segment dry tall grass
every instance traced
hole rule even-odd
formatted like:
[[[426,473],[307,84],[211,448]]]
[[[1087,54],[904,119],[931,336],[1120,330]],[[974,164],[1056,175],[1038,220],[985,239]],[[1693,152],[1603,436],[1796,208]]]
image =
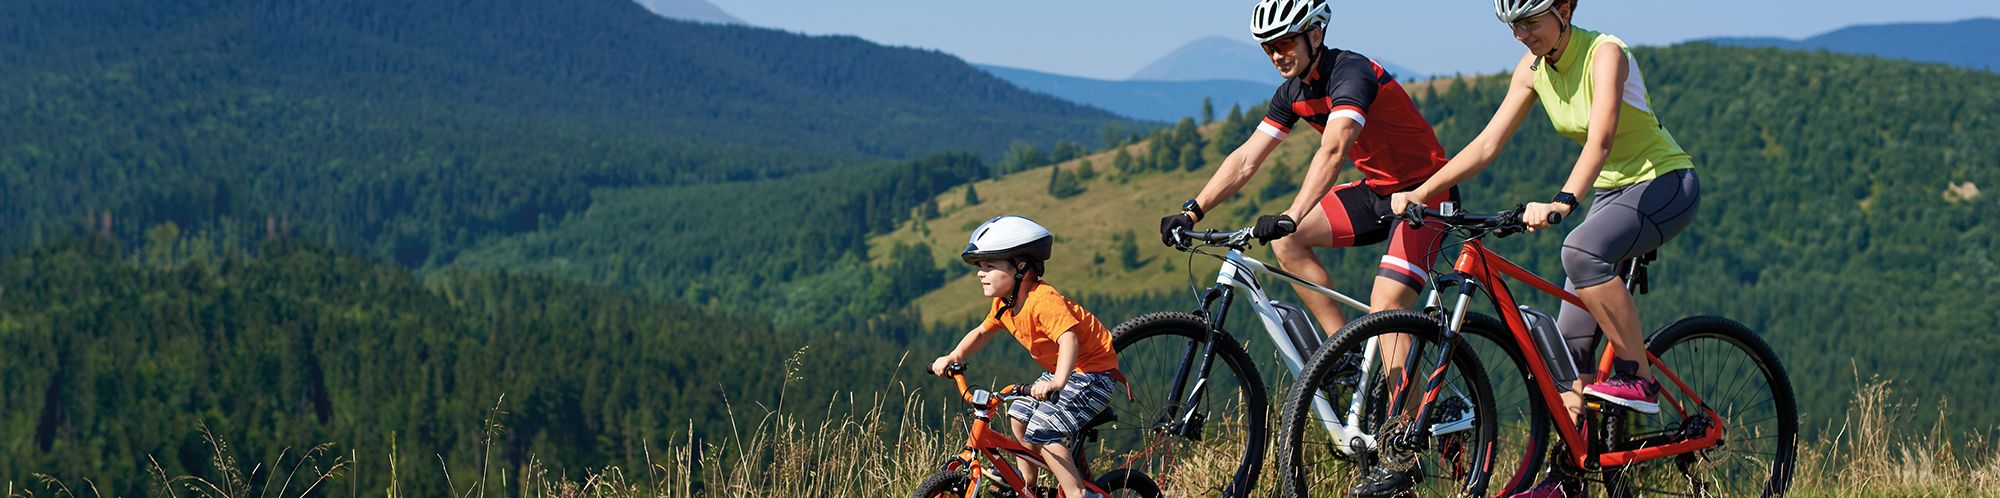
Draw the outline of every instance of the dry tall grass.
[[[782,414],[775,410],[753,417],[737,413],[727,442],[697,446],[684,437],[678,446],[648,453],[643,469],[605,468],[578,476],[552,471],[546,462],[534,461],[519,469],[471,477],[471,485],[450,490],[458,498],[640,498],[809,496],[835,498],[905,497],[944,457],[958,449],[965,434],[964,416],[954,415],[937,425],[923,419],[939,416],[924,407],[918,392],[903,385],[895,391],[908,400],[906,413],[886,413],[881,395],[863,402],[850,397],[830,403],[819,418]],[[1862,385],[1839,426],[1828,429],[1829,439],[1802,442],[1792,496],[1862,497],[1885,496],[2000,496],[2000,449],[1978,437],[1963,446],[1954,443],[1943,413],[1931,416],[1910,412],[1911,404],[1896,400],[1890,382],[1880,381]],[[210,435],[216,476],[155,476],[158,494],[171,497],[248,498],[253,490],[245,476],[262,476],[264,483],[255,487],[260,498],[276,488],[278,498],[308,496],[351,468],[357,455],[330,455],[325,444],[298,455],[281,455],[268,466],[292,471],[281,478],[271,471],[244,473],[224,441]],[[1203,466],[1173,477],[1181,491],[1217,488],[1230,470],[1219,464]],[[40,476],[43,492],[53,497],[96,493],[89,485],[75,491],[56,477]],[[10,484],[7,498],[37,496],[30,488]],[[1272,477],[1268,471],[1256,496],[1270,496]],[[501,426],[489,419],[483,431],[488,438]],[[404,494],[392,485],[388,498]]]

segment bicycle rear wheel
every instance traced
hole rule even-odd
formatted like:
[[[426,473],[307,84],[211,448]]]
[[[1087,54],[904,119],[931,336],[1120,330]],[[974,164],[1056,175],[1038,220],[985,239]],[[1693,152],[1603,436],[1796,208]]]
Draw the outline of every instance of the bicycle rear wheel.
[[[1117,419],[1096,429],[1097,438],[1090,450],[1095,462],[1110,468],[1122,468],[1152,476],[1165,495],[1243,497],[1255,486],[1267,445],[1267,420],[1268,402],[1262,382],[1249,355],[1229,334],[1213,333],[1213,361],[1206,373],[1201,370],[1203,348],[1211,345],[1207,321],[1188,313],[1162,311],[1133,318],[1115,328],[1113,341],[1132,399],[1115,392],[1110,408]]]
[[[1393,432],[1382,428],[1402,425],[1387,410],[1389,391],[1380,360],[1366,365],[1362,359],[1370,339],[1389,334],[1410,334],[1420,352],[1418,363],[1411,365],[1420,384],[1434,371],[1444,383],[1425,423],[1435,433],[1416,445],[1424,448],[1413,466],[1418,476],[1413,491],[1419,496],[1483,496],[1491,467],[1496,431],[1493,393],[1477,356],[1460,340],[1448,359],[1442,356],[1442,325],[1422,312],[1390,311],[1370,314],[1350,323],[1309,360],[1289,394],[1281,412],[1278,453],[1281,491],[1285,497],[1302,498],[1313,495],[1343,495],[1379,457],[1378,447],[1385,443],[1379,436]],[[1313,408],[1316,398],[1323,399],[1342,415],[1328,421]],[[1329,426],[1350,424],[1358,426],[1360,436],[1348,437],[1332,432]],[[1410,386],[1409,403],[1421,400],[1423,385]],[[1353,420],[1344,419],[1358,396],[1363,398]]]
[[[1788,488],[1796,456],[1797,412],[1790,383],[1779,360],[1766,343],[1747,327],[1728,319],[1704,316],[1687,318],[1666,327],[1648,339],[1648,349],[1689,386],[1721,419],[1724,429],[1722,444],[1699,452],[1643,462],[1608,474],[1610,496],[1778,496]],[[1663,402],[1660,414],[1629,413],[1625,441],[1612,447],[1630,447],[1647,438],[1678,434],[1690,423],[1700,423],[1693,417],[1684,417]],[[1686,402],[1676,386],[1663,375],[1659,376],[1666,392]]]

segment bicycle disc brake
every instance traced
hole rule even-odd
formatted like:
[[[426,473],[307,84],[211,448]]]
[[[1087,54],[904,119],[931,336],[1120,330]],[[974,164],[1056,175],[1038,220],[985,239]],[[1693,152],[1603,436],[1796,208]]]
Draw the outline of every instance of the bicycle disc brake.
[[[1385,422],[1377,432],[1378,438],[1378,460],[1383,467],[1396,472],[1405,472],[1416,466],[1423,448],[1413,431],[1408,416],[1399,415]]]

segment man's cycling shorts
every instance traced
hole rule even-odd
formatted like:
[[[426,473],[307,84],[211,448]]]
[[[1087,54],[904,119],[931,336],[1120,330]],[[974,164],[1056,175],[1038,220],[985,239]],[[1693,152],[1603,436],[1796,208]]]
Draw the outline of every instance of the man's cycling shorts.
[[[1393,214],[1389,209],[1388,196],[1379,194],[1358,180],[1334,187],[1319,203],[1331,225],[1332,241],[1327,247],[1339,248],[1372,245],[1386,240],[1390,243],[1379,265],[1378,276],[1391,279],[1420,290],[1427,282],[1446,233],[1434,224],[1414,229],[1395,219],[1382,219]],[[1459,192],[1456,187],[1425,201],[1426,206],[1436,210],[1443,201],[1459,202]]]

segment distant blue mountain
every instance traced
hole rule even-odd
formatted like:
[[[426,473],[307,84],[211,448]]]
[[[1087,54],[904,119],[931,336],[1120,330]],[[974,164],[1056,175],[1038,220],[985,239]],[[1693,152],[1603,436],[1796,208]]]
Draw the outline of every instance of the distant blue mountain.
[[[1260,48],[1251,43],[1219,37],[1208,37],[1195,40],[1169,53],[1133,74],[1129,80],[1183,81],[1226,80],[1258,81],[1276,84],[1282,80]],[[1389,72],[1404,82],[1422,80],[1424,76],[1370,55]]]
[[[1218,118],[1225,116],[1231,104],[1243,106],[1247,112],[1269,99],[1276,87],[1275,82],[1223,80],[1187,81],[1101,80],[1047,73],[1024,69],[985,65],[974,65],[982,70],[1025,89],[1050,95],[1068,101],[1101,108],[1123,116],[1144,120],[1172,122],[1188,116],[1198,118],[1203,97],[1212,99]]]
[[[1986,17],[1946,23],[1904,23],[1852,26],[1801,40],[1774,38],[1714,38],[1700,41],[1731,46],[1768,47],[1804,50],[1824,50],[1837,53],[1868,55],[1921,62],[1945,63],[1954,66],[2000,72],[2000,20]]]
[[[729,14],[718,6],[703,0],[636,0],[636,2],[657,15],[673,19],[714,24],[749,25],[744,21]]]

